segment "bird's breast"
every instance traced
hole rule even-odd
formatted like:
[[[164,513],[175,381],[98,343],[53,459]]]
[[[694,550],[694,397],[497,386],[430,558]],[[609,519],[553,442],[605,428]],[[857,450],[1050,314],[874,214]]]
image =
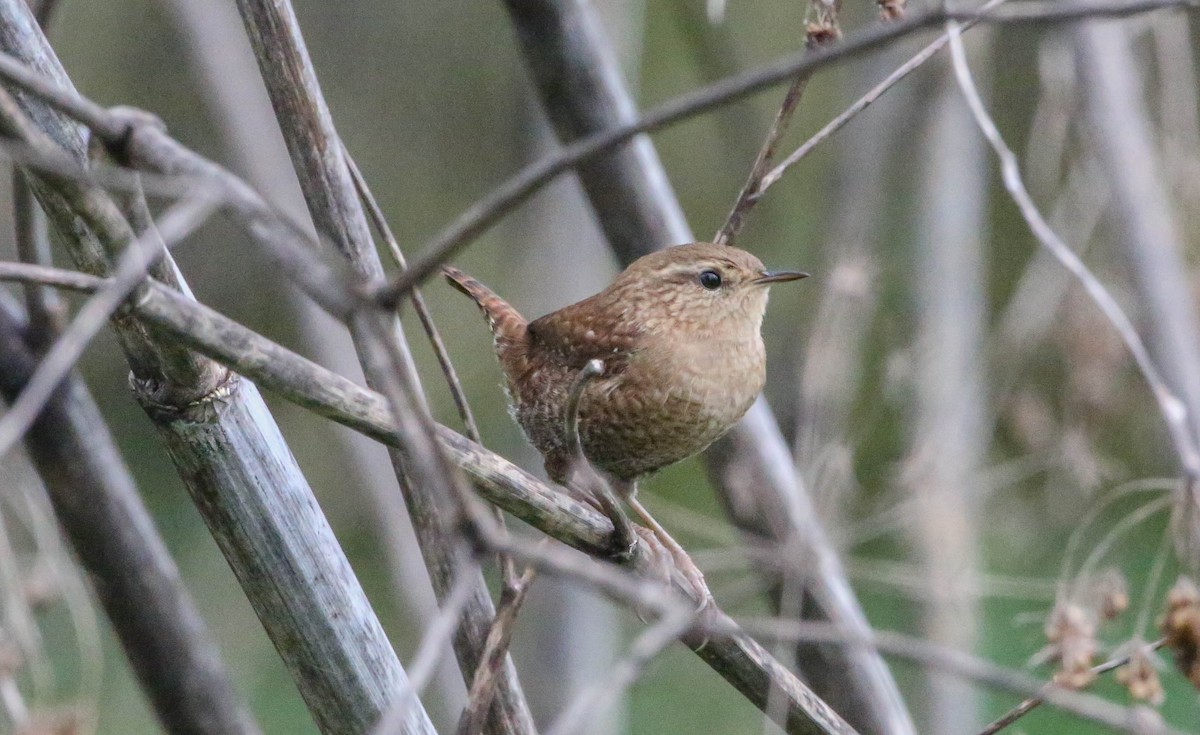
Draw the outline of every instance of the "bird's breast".
[[[627,368],[616,378],[597,381],[587,392],[581,406],[581,431],[585,452],[596,465],[626,480],[665,467],[702,451],[741,418],[762,389],[765,379],[763,352],[760,339],[743,342],[727,341],[723,344],[697,342],[643,348],[630,358]]]

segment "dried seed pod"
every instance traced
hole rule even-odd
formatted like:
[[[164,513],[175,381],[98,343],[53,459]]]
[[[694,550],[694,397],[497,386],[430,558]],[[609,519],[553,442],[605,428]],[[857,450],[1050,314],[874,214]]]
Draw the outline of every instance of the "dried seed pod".
[[[1138,646],[1130,656],[1128,663],[1118,669],[1116,673],[1116,678],[1119,683],[1126,688],[1133,699],[1147,702],[1155,706],[1161,705],[1165,696],[1151,653],[1145,646]]]
[[[1060,667],[1053,677],[1055,684],[1074,689],[1081,689],[1092,683],[1097,676],[1091,669],[1097,649],[1095,622],[1085,609],[1075,603],[1059,602],[1046,622],[1045,633]]]
[[[1192,580],[1187,577],[1181,576],[1168,594],[1166,613],[1161,623],[1161,630],[1166,638],[1167,645],[1172,651],[1178,668],[1195,687],[1200,688],[1200,591]]]
[[[1095,582],[1093,590],[1097,600],[1096,605],[1098,614],[1102,620],[1111,620],[1117,617],[1127,609],[1129,604],[1128,587],[1124,576],[1117,568],[1109,568],[1099,575]]]

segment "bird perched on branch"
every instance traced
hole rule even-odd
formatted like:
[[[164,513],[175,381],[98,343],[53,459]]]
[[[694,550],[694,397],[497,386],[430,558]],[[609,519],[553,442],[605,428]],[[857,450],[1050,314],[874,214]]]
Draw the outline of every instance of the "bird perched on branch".
[[[516,420],[543,457],[547,474],[555,483],[566,484],[573,459],[566,410],[576,387],[578,442],[586,459],[609,479],[616,491],[671,551],[694,586],[708,596],[699,571],[679,546],[636,499],[636,483],[640,477],[699,453],[727,431],[744,415],[765,385],[765,352],[760,330],[771,284],[807,277],[803,272],[767,271],[754,255],[734,247],[698,242],[660,250],[634,261],[602,292],[530,322],[482,283],[452,267],[442,269],[449,282],[476,302],[490,325]],[[603,363],[603,371],[583,384],[578,381],[586,365],[597,359]]]

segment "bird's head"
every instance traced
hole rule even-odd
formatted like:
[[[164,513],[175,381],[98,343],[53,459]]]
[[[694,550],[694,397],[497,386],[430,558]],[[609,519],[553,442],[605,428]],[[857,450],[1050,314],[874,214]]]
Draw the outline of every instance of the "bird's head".
[[[769,285],[804,278],[809,274],[793,271],[768,271],[757,257],[741,249],[709,243],[695,243],[667,248],[642,257],[631,264],[618,277],[609,290],[647,331],[687,329],[703,334],[752,329],[755,333],[760,329],[768,298]]]

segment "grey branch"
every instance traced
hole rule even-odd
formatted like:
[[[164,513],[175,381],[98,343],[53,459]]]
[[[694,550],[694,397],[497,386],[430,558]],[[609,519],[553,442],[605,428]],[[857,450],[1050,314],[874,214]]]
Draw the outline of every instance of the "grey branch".
[[[23,438],[30,455],[46,487],[56,517],[81,564],[92,577],[94,589],[163,728],[173,735],[258,735],[260,730],[235,692],[232,681],[164,543],[143,503],[86,386],[72,374],[53,395]],[[0,390],[10,403],[31,379],[35,369],[35,355],[22,338],[23,325],[0,303]]]
[[[364,732],[406,676],[313,495],[256,389],[180,346],[153,340],[139,322],[119,318],[114,322],[137,378],[138,397],[149,414],[196,503],[324,732]],[[105,192],[67,178],[33,175],[34,192],[67,243],[75,259],[97,272],[107,272],[109,258],[119,258],[133,239],[133,229]],[[50,77],[56,89],[74,94],[69,82],[23,0],[0,0],[0,49]],[[6,110],[5,124],[19,129],[26,143],[63,150],[83,166],[87,160],[79,125],[25,92],[17,96],[21,111]],[[153,274],[179,288],[186,289],[168,256],[163,256]],[[432,727],[423,709],[416,708],[407,724],[409,733],[432,733]],[[101,124],[110,136],[130,126],[106,113]]]

